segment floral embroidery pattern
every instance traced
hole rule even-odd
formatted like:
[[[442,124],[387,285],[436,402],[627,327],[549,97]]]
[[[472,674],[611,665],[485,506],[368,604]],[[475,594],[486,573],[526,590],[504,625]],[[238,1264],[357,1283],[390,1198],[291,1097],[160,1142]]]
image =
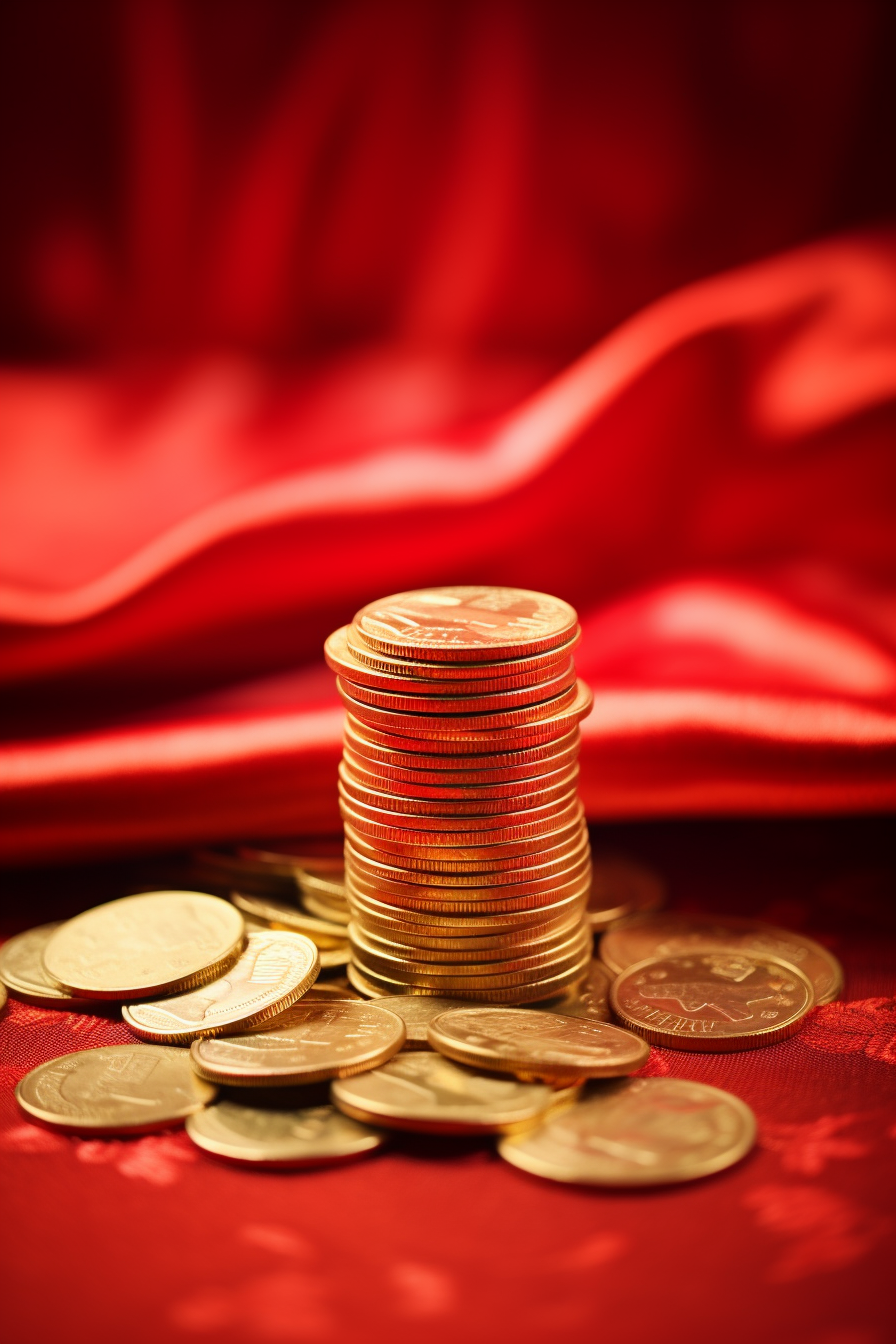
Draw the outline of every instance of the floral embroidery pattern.
[[[786,1186],[768,1184],[749,1192],[744,1199],[745,1206],[755,1212],[759,1226],[791,1241],[772,1266],[768,1276],[770,1282],[783,1283],[844,1268],[866,1255],[890,1228],[890,1222],[843,1197],[811,1185]]]
[[[842,1136],[840,1132],[860,1118],[856,1112],[839,1116],[827,1115],[813,1121],[802,1123],[778,1123],[766,1122],[762,1125],[759,1140],[762,1147],[780,1155],[781,1164],[786,1170],[809,1176],[820,1175],[829,1160],[862,1158],[871,1151],[869,1145],[848,1137]]]
[[[800,1041],[811,1048],[836,1053],[863,1053],[869,1058],[896,1065],[896,998],[877,997],[845,1003],[837,1001],[820,1007],[809,1018],[800,1035]]]

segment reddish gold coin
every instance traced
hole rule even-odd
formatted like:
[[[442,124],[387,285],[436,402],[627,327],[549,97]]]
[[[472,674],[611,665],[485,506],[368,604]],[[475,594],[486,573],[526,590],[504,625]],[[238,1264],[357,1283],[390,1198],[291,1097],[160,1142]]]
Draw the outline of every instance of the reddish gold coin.
[[[409,682],[361,671],[361,679],[343,674],[337,677],[337,684],[355,699],[365,704],[396,712],[432,714],[465,714],[492,713],[519,708],[529,704],[548,701],[572,687],[575,682],[574,664],[570,661],[552,670],[544,679],[529,685],[498,690],[489,682],[453,683],[450,695],[443,683]]]
[[[626,858],[614,855],[592,855],[592,890],[589,898],[588,917],[593,932],[601,932],[616,921],[634,914],[658,909],[665,901],[665,886],[661,878],[649,868]]]
[[[348,838],[361,850],[365,841],[381,851],[407,855],[451,858],[517,858],[553,847],[581,833],[584,815],[580,806],[564,810],[555,829],[547,830],[548,820],[534,833],[513,836],[514,827],[497,831],[449,832],[443,833],[374,825],[363,819],[358,823],[346,806],[342,808]]]
[[[570,641],[578,627],[575,610],[561,600],[545,594],[520,589],[462,586],[416,590],[394,595],[363,607],[352,622],[352,636],[373,650],[395,657],[413,657],[428,661],[492,662],[507,658],[530,656]]]
[[[355,884],[352,891],[352,907],[357,919],[371,919],[397,929],[415,925],[422,930],[421,936],[448,936],[452,930],[459,935],[469,930],[484,934],[505,930],[520,930],[553,918],[560,918],[583,909],[587,887],[587,877],[575,881],[551,892],[541,906],[510,910],[503,907],[493,910],[478,908],[471,911],[455,912],[453,905],[447,913],[439,912],[429,901],[418,901],[400,905],[391,903],[405,898],[383,891],[378,884]]]
[[[363,701],[353,694],[351,685],[337,677],[337,691],[349,711],[358,719],[391,732],[406,732],[410,735],[416,735],[418,729],[453,736],[460,733],[522,728],[528,724],[552,718],[571,707],[578,691],[575,682],[549,699],[504,710],[477,710],[470,706],[467,712],[433,711],[427,713],[394,708],[381,708]]]
[[[371,820],[377,820],[377,810],[399,814],[411,818],[416,816],[438,818],[439,829],[471,829],[478,825],[484,828],[513,824],[504,818],[570,804],[577,800],[577,769],[573,767],[562,775],[557,782],[545,787],[519,793],[512,797],[478,797],[470,800],[418,798],[375,791],[358,785],[344,762],[339,766],[339,793],[360,812],[375,809],[370,815]],[[499,817],[498,822],[467,820],[476,817]],[[525,819],[538,820],[537,814]]]
[[[578,853],[587,842],[587,830],[580,820],[559,842],[532,852],[525,852],[494,858],[488,857],[488,848],[429,849],[421,846],[412,851],[408,846],[400,852],[371,843],[346,826],[346,839],[355,854],[361,854],[375,861],[385,861],[403,870],[449,877],[472,873],[481,874],[503,874],[513,871],[527,871],[536,865],[542,869],[551,864],[565,866],[570,857]]]
[[[498,687],[527,684],[526,679],[541,681],[551,668],[568,661],[580,640],[581,634],[578,628],[567,642],[533,655],[493,661],[463,662],[438,662],[410,657],[394,657],[374,651],[350,626],[342,627],[346,649],[353,659],[352,666],[361,665],[387,676],[446,683],[446,689],[454,682],[467,682],[471,678],[486,679]],[[338,655],[340,645],[336,645],[333,650]]]
[[[374,763],[415,771],[487,771],[500,778],[503,771],[512,772],[506,778],[514,778],[516,770],[523,776],[527,768],[534,774],[547,772],[551,767],[546,763],[559,754],[578,750],[581,743],[581,734],[577,724],[555,739],[521,748],[511,748],[506,743],[490,750],[457,754],[456,744],[438,744],[430,749],[430,743],[418,743],[405,739],[396,745],[384,745],[378,740],[382,734],[367,734],[362,725],[353,725],[347,719],[345,729],[345,744],[353,753]]]
[[[451,997],[486,1000],[490,1003],[519,1004],[536,1002],[555,996],[580,980],[585,973],[590,955],[590,950],[581,961],[568,970],[539,979],[530,979],[524,984],[491,988],[486,988],[477,982],[477,987],[468,989],[452,986],[450,990]],[[406,994],[430,995],[444,993],[444,989],[428,985],[403,983],[374,972],[357,962],[353,962],[348,969],[349,980],[360,992],[370,996]]]
[[[438,801],[508,797],[553,787],[577,765],[578,750],[577,746],[544,763],[556,767],[539,772],[536,767],[528,767],[526,773],[518,777],[509,777],[507,772],[483,771],[466,773],[461,771],[422,771],[394,770],[387,766],[367,761],[345,747],[343,758],[347,774],[360,787],[401,797],[428,798]]]
[[[732,1051],[775,1043],[795,1033],[814,1004],[814,988],[801,971],[777,958],[720,949],[654,958],[637,963],[621,973],[611,988],[611,1006],[617,1018],[652,1042],[690,1051]]]

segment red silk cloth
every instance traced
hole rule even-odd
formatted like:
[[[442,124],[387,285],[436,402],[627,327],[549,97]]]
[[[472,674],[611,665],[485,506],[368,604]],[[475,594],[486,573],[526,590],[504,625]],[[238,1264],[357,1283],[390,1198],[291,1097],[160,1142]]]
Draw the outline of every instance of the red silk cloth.
[[[758,6],[657,10],[650,25],[596,7],[471,5],[224,6],[214,26],[196,8],[161,1],[106,10],[58,6],[52,44],[36,11],[5,20],[18,59],[3,92],[17,114],[1,130],[16,207],[0,220],[1,349],[0,388],[0,859],[16,861],[338,827],[335,782],[341,715],[320,651],[325,635],[371,598],[420,584],[480,582],[543,588],[575,603],[583,620],[580,670],[597,692],[582,755],[582,792],[591,818],[733,812],[801,812],[890,808],[896,801],[896,241],[880,161],[881,53],[894,45],[885,6],[813,9],[809,46],[799,17]]]

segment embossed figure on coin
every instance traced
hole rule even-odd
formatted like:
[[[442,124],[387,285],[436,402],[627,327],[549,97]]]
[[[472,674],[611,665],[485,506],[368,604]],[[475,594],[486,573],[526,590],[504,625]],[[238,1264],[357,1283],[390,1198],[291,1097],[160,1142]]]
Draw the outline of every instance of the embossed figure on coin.
[[[364,608],[355,618],[355,627],[365,637],[387,650],[393,644],[398,653],[405,649],[428,649],[434,654],[440,649],[478,650],[499,647],[511,654],[516,647],[559,642],[574,631],[576,622],[575,611],[561,600],[526,590],[491,588],[458,587],[422,590],[395,595]]]
[[[553,1078],[615,1076],[633,1072],[646,1062],[650,1049],[640,1038],[615,1026],[536,1010],[480,1008],[448,1012],[435,1019],[428,1028],[428,1038],[432,1047],[460,1062],[525,1077]]]
[[[671,957],[658,957],[639,963],[620,974],[610,993],[615,1014],[648,1038],[693,1049],[732,1049],[779,1040],[795,1031],[814,1000],[811,984],[799,970],[778,959],[719,950]]]

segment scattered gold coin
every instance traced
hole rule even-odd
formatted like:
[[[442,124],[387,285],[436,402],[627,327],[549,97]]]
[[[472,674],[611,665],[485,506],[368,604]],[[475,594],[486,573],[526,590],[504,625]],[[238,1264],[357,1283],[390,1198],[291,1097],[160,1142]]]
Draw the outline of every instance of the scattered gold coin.
[[[283,1168],[330,1165],[374,1151],[386,1141],[383,1134],[348,1117],[332,1106],[300,1107],[258,1107],[224,1100],[188,1117],[187,1134],[198,1147],[219,1157],[260,1167]]]
[[[335,1104],[350,1117],[389,1128],[447,1134],[507,1133],[530,1126],[555,1107],[570,1103],[576,1095],[575,1087],[558,1091],[545,1085],[487,1076],[428,1051],[399,1053],[385,1065],[332,1085],[331,1092]]]
[[[283,931],[268,930],[248,934],[246,947],[236,962],[219,978],[187,993],[160,1000],[126,1005],[121,1013],[133,1032],[144,1039],[172,1044],[184,1044],[196,1039],[239,1029],[246,1030],[280,1014],[304,994],[314,982],[320,969],[319,951],[311,940],[301,935]]]
[[[341,946],[321,948],[319,950],[320,966],[323,971],[347,966],[351,958],[351,950],[348,942],[344,942]]]
[[[758,920],[733,916],[665,913],[632,917],[606,933],[600,942],[600,956],[614,974],[618,974],[636,962],[652,957],[688,953],[698,949],[737,949],[746,953],[777,957],[796,967],[813,983],[816,1004],[821,1005],[838,998],[843,988],[843,972],[839,961],[818,942],[799,933],[778,928]]]
[[[346,936],[345,927],[338,923],[320,919],[305,913],[294,904],[271,897],[236,891],[229,896],[234,906],[246,915],[271,927],[303,934],[311,939],[321,948],[343,946]]]
[[[800,970],[778,958],[750,954],[737,950],[721,949],[642,960],[621,973],[611,988],[611,1004],[614,1014],[648,1041],[681,1049],[705,1051],[731,1051],[774,1043],[795,1033],[814,1002],[813,986]]]
[[[756,1121],[751,1109],[737,1097],[714,1087],[674,1078],[622,1079],[592,1086],[584,1098],[524,1135],[501,1140],[498,1150],[502,1158],[522,1170],[551,1180],[610,1186],[641,1186],[688,1181],[717,1172],[740,1160],[755,1143]]]
[[[656,910],[664,904],[666,897],[665,884],[655,872],[641,864],[620,856],[592,854],[592,881],[587,910],[587,918],[593,932],[597,933],[607,928],[616,921],[636,913]]]
[[[428,1027],[428,1041],[433,1048],[460,1063],[530,1079],[565,1082],[592,1077],[613,1077],[633,1073],[647,1061],[650,1046],[633,1033],[608,1024],[528,1009],[483,1007],[449,1011],[436,1018]]]
[[[19,1082],[15,1092],[18,1103],[30,1118],[57,1130],[94,1136],[124,1133],[144,1133],[171,1126],[203,1108],[215,1098],[217,1089],[194,1075],[187,1050],[138,1043],[86,1050],[61,1056],[34,1069]]]
[[[379,997],[376,1006],[397,1014],[404,1022],[407,1034],[404,1048],[408,1050],[421,1049],[429,1049],[427,1030],[429,1023],[437,1016],[452,1009],[470,1007],[469,1002],[461,999],[415,995],[396,995]]]
[[[237,957],[244,941],[244,924],[239,912],[226,900],[197,892],[166,891],[131,896],[95,907],[62,924],[49,938],[42,957],[47,973],[70,993],[89,998],[127,1000],[187,990],[217,978]]]
[[[400,1049],[406,1036],[404,1024],[399,1017],[362,1002],[298,1003],[270,1030],[194,1041],[190,1059],[200,1076],[210,1081],[248,1087],[308,1083],[349,1075],[379,1066]]]
[[[541,1004],[532,1005],[533,1009],[596,1021],[609,1021],[611,1017],[609,995],[613,977],[599,959],[592,958],[586,976],[561,996]]]
[[[95,1002],[71,994],[53,981],[46,972],[43,962],[43,952],[52,934],[61,926],[61,922],[53,922],[23,932],[8,939],[0,948],[0,983],[11,991],[16,998],[31,1004],[57,1010],[71,1010],[82,1012],[96,1006]]]

